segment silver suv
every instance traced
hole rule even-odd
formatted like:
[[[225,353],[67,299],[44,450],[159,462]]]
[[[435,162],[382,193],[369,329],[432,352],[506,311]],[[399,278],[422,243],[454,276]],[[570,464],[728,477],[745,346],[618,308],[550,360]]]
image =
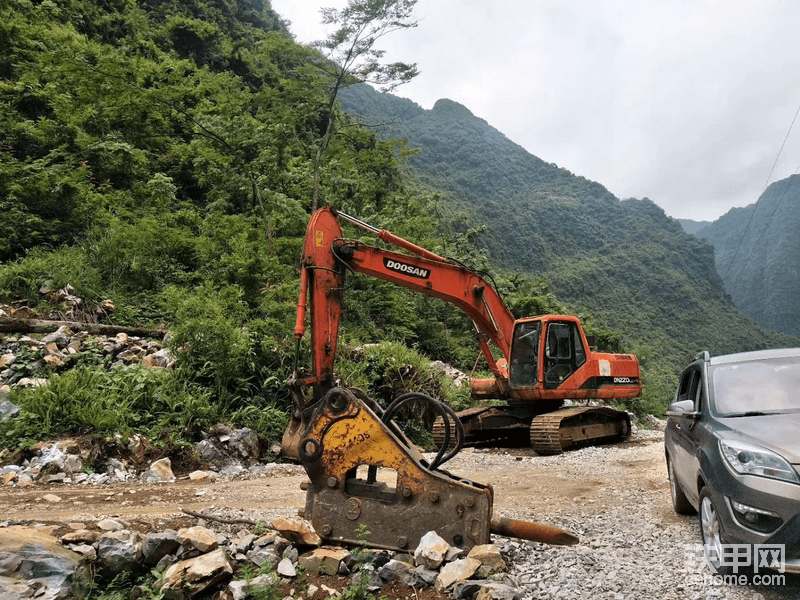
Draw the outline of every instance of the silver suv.
[[[800,348],[750,352],[713,357],[706,352],[697,355],[682,373],[675,397],[667,412],[668,420],[665,436],[665,450],[674,510],[681,514],[699,513],[700,529],[709,564],[718,573],[730,573],[723,556],[729,545],[775,544],[784,546],[785,571],[800,572],[800,410]]]

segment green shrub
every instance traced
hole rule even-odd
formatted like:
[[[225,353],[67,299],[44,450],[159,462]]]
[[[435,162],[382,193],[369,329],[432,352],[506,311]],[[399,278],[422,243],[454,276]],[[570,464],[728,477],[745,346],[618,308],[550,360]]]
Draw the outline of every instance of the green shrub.
[[[209,393],[184,380],[174,371],[150,370],[137,366],[106,371],[92,367],[80,366],[59,375],[53,375],[45,385],[33,388],[12,388],[8,399],[20,407],[19,413],[15,417],[0,423],[0,442],[7,447],[24,447],[35,441],[51,439],[60,435],[90,433],[107,435],[117,433],[125,435],[136,432],[143,434],[157,445],[168,438],[168,433],[178,433],[179,437],[201,425],[215,422],[223,416],[219,408],[212,405]]]
[[[243,302],[241,289],[233,286],[227,286],[217,289],[207,283],[188,292],[185,288],[172,287],[167,289],[163,296],[168,309],[173,315],[172,337],[170,346],[179,367],[190,373],[193,379],[211,387],[218,398],[228,398],[230,394],[249,395],[254,384],[255,368],[249,332],[244,323],[247,315],[246,306]]]
[[[59,289],[68,284],[72,285],[80,297],[88,301],[99,300],[103,288],[101,274],[89,264],[89,259],[85,250],[79,247],[65,247],[56,249],[34,248],[26,256],[8,264],[0,265],[0,296],[7,300],[16,299],[25,299],[32,307],[43,301],[39,289],[46,283],[52,289]]]

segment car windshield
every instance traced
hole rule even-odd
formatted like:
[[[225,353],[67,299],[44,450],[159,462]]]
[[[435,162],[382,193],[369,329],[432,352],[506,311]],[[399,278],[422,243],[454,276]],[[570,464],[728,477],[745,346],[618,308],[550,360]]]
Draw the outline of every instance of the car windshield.
[[[752,414],[767,414],[787,412],[800,412],[800,357],[780,357],[765,360],[717,365],[710,367],[714,401],[717,412],[722,416],[746,416]]]

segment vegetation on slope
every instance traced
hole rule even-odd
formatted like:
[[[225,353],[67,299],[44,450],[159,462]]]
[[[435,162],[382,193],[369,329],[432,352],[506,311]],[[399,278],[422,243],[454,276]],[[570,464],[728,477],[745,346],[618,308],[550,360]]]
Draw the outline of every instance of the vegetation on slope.
[[[797,233],[800,228],[800,175],[771,184],[755,204],[742,208],[734,208],[714,222],[699,230],[696,234],[714,245],[717,268],[722,277],[725,287],[738,309],[765,327],[800,337],[800,306],[797,301],[800,291],[800,278],[796,266],[800,260],[800,247],[797,243]]]
[[[30,305],[46,316],[60,311],[38,292],[44,283],[52,290],[70,284],[86,303],[85,318],[95,318],[94,305],[109,298],[116,307],[107,320],[120,325],[167,326],[178,367],[172,372],[149,375],[132,368],[93,375],[90,369],[59,373],[59,367],[40,367],[55,385],[33,390],[13,389],[9,398],[20,406],[20,416],[0,424],[0,434],[8,445],[29,444],[30,437],[82,432],[136,431],[178,443],[194,436],[205,424],[224,418],[234,425],[261,424],[274,434],[274,419],[289,408],[284,384],[294,364],[294,307],[298,291],[297,262],[310,207],[314,160],[327,117],[327,80],[317,66],[318,54],[293,42],[268,3],[172,2],[15,0],[0,7],[0,103],[0,262],[0,302]],[[470,241],[471,232],[444,232],[435,216],[447,212],[434,195],[412,186],[401,176],[403,150],[354,124],[331,140],[321,167],[320,198],[435,251],[479,267],[487,261]],[[387,389],[384,374],[402,362],[423,366],[422,354],[470,370],[478,350],[471,324],[455,308],[370,279],[356,278],[348,292],[343,336],[345,350],[371,342],[395,342],[362,364],[345,356],[341,369],[379,398]],[[539,283],[518,276],[498,280],[512,307],[557,306]],[[464,394],[432,375],[420,377],[454,404],[465,401]]]
[[[716,270],[712,245],[682,231],[680,224],[647,198],[620,201],[601,185],[533,156],[458,103],[439,99],[429,111],[408,100],[378,93],[366,86],[354,86],[343,95],[343,107],[386,136],[408,139],[409,147],[419,150],[408,159],[415,176],[427,185],[434,186],[469,216],[454,226],[475,231],[475,241],[504,267],[546,279],[554,294],[579,314],[590,313],[593,324],[619,332],[620,346],[637,354],[644,368],[646,406],[664,406],[674,390],[676,374],[697,351],[706,349],[716,354],[770,347],[796,346],[800,339],[764,330],[734,307]]]

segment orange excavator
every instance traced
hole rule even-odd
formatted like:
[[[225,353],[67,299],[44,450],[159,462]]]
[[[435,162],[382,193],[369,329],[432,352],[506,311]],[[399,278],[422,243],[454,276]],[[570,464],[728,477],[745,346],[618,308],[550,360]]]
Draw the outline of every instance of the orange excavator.
[[[312,214],[304,242],[295,334],[298,354],[310,308],[312,367],[310,372],[297,368],[288,383],[294,405],[291,420],[282,440],[282,454],[301,461],[310,477],[304,513],[324,540],[346,543],[359,543],[359,523],[371,530],[370,545],[401,550],[413,549],[428,530],[437,530],[451,545],[467,548],[488,542],[490,532],[555,543],[574,543],[574,536],[546,526],[492,518],[492,488],[451,475],[441,468],[466,443],[525,435],[538,453],[554,454],[575,445],[625,438],[631,433],[628,414],[607,407],[583,406],[560,408],[565,400],[634,398],[641,394],[639,367],[635,355],[595,353],[576,316],[548,315],[515,319],[495,289],[476,272],[451,259],[441,257],[387,231],[381,230],[328,206]],[[333,374],[347,271],[377,278],[450,302],[469,316],[476,327],[479,347],[493,377],[470,381],[470,392],[474,399],[503,399],[503,406],[477,407],[457,414],[445,404],[420,393],[403,394],[384,410],[359,389],[343,387]],[[438,415],[433,432],[439,451],[429,463],[392,421],[403,403],[426,401]],[[385,249],[342,237],[341,221],[350,223],[405,252]],[[501,357],[495,359],[492,344]]]

